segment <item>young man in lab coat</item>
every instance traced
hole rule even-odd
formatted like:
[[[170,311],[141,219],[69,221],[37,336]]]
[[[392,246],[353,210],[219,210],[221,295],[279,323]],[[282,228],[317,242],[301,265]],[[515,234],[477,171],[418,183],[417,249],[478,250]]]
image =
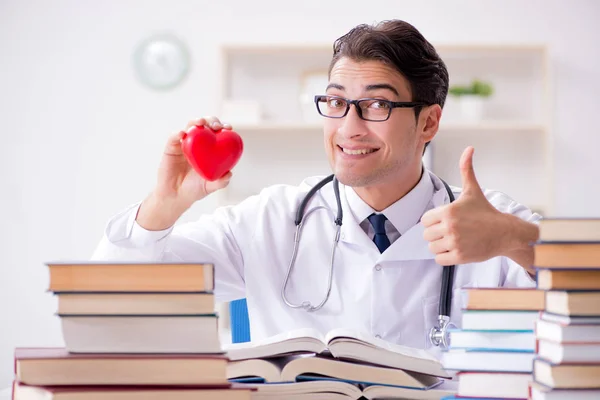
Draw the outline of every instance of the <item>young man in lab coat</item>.
[[[190,167],[182,153],[180,142],[185,132],[177,132],[168,139],[159,168],[157,185],[147,198],[111,218],[93,258],[99,260],[209,262],[215,264],[217,301],[226,301],[247,297],[253,341],[298,328],[315,328],[324,334],[335,328],[351,328],[399,344],[422,348],[431,347],[427,333],[437,323],[443,265],[456,264],[451,321],[460,327],[460,287],[534,286],[532,243],[538,238],[537,215],[500,192],[481,190],[473,168],[473,148],[467,148],[461,158],[462,189],[452,188],[456,199],[452,204],[441,180],[423,167],[422,157],[426,144],[436,136],[448,87],[448,71],[433,47],[408,23],[396,20],[373,26],[358,26],[336,41],[330,69],[330,81],[317,109],[324,117],[324,144],[333,172],[339,180],[344,219],[333,263],[332,287],[324,307],[312,312],[287,306],[281,295],[294,245],[294,217],[301,200],[322,177],[309,177],[298,186],[278,185],[267,188],[235,206],[222,208],[191,223],[174,224],[189,207],[209,194],[228,185],[232,173],[213,183],[202,180]],[[328,183],[312,199],[307,210],[324,206],[306,218],[295,264],[284,292],[291,304],[320,304],[327,295],[337,206],[332,185]],[[202,124],[215,130],[232,127],[213,116],[190,121],[186,127]],[[368,98],[359,104],[348,101]]]

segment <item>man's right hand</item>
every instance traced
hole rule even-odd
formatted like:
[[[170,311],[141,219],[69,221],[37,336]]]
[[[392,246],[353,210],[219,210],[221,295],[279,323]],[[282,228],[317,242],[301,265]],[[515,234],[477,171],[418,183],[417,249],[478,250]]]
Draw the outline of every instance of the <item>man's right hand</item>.
[[[230,171],[217,181],[208,181],[199,176],[190,165],[182,151],[181,142],[190,128],[194,126],[203,126],[217,131],[223,128],[231,130],[230,124],[222,123],[217,117],[206,117],[190,121],[187,126],[185,131],[181,131],[172,135],[168,140],[160,163],[156,188],[141,204],[136,220],[139,225],[148,230],[162,230],[171,227],[192,204],[213,192],[227,186],[232,175]]]

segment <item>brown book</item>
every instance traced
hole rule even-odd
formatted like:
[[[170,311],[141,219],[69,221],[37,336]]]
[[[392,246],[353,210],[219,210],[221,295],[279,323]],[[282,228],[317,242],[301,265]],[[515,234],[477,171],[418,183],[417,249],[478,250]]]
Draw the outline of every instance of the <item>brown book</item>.
[[[533,366],[533,377],[535,381],[551,388],[564,389],[600,389],[600,364],[561,364],[555,365],[541,359],[535,359]]]
[[[545,309],[544,298],[545,292],[540,290],[524,288],[503,288],[480,288],[464,289],[465,296],[463,297],[464,303],[464,308],[468,310],[522,310],[539,311]]]
[[[550,313],[562,315],[585,316],[600,316],[600,292],[580,292],[558,291],[548,291],[546,294],[546,311]]]
[[[72,386],[52,387],[30,386],[15,381],[13,385],[13,400],[143,400],[195,400],[200,399],[223,400],[252,400],[252,393],[257,390],[251,387],[234,385],[226,386],[202,387],[145,386]]]
[[[589,268],[596,269],[600,268],[600,243],[539,243],[534,246],[534,266],[541,268]]]
[[[201,355],[183,354],[179,355],[141,354],[78,354],[70,353],[64,348],[16,348],[14,356],[16,380],[27,385],[44,386],[100,385],[228,385],[227,372],[228,359],[223,355]]]
[[[588,269],[584,270],[566,269],[537,269],[537,288],[543,290],[600,290],[600,269]]]
[[[63,315],[157,315],[177,315],[200,314],[210,314],[215,312],[215,305],[214,294],[210,293],[83,293],[67,293],[57,293],[58,303],[58,314]]]
[[[78,263],[62,262],[47,263],[50,275],[50,281],[49,290],[55,292],[209,292],[214,290],[214,273],[212,264],[194,263],[117,263],[93,262]]]
[[[538,223],[540,234],[539,240],[543,242],[600,242],[600,218],[547,218],[539,221]]]

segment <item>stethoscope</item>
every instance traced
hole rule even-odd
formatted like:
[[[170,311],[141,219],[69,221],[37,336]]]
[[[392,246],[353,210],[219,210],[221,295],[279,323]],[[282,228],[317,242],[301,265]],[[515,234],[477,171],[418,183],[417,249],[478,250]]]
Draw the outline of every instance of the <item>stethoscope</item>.
[[[322,308],[329,298],[332,286],[333,270],[335,253],[340,237],[343,216],[339,191],[339,183],[336,177],[332,174],[319,182],[309,191],[301,202],[296,212],[295,221],[296,229],[295,234],[293,251],[286,276],[282,287],[281,296],[286,305],[295,309],[301,308],[309,312],[313,312]],[[319,209],[327,207],[321,206],[311,209],[305,216],[305,210],[308,203],[313,196],[324,186],[332,181],[337,207],[337,214],[334,220],[336,228],[333,245],[331,251],[331,257],[327,291],[325,297],[318,305],[314,306],[308,301],[304,301],[300,304],[293,304],[287,300],[285,292],[296,259],[299,243],[301,236],[303,220],[311,213]],[[451,265],[443,268],[443,272],[439,306],[438,325],[433,327],[429,333],[429,339],[434,346],[440,346],[444,348],[448,348],[449,344],[447,332],[450,322],[450,317],[452,297],[452,290],[455,265]],[[452,203],[455,199],[451,189],[445,181],[441,180],[445,187]]]

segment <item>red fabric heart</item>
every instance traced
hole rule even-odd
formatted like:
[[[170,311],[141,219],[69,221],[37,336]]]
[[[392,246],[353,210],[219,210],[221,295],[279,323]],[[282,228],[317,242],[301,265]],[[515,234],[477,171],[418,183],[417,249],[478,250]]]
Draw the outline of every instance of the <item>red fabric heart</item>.
[[[216,132],[208,128],[201,126],[196,126],[191,128],[182,141],[182,150],[188,161],[197,173],[206,180],[213,181],[222,177],[235,166],[241,157],[243,150],[243,142],[240,136],[234,131],[224,129]]]

